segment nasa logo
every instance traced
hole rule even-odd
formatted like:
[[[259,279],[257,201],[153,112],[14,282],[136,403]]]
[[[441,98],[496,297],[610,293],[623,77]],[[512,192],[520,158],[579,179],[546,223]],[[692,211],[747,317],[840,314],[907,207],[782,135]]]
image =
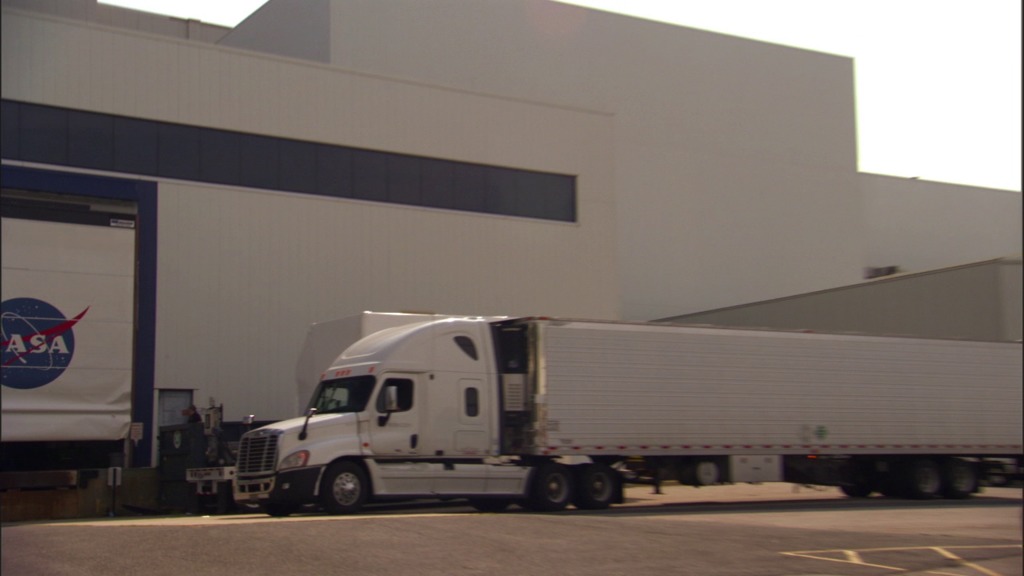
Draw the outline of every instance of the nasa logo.
[[[72,319],[67,319],[57,308],[46,302],[32,298],[15,298],[2,302],[2,367],[2,386],[19,389],[33,389],[49,384],[58,378],[70,364],[75,350],[73,327],[89,311],[88,307]]]

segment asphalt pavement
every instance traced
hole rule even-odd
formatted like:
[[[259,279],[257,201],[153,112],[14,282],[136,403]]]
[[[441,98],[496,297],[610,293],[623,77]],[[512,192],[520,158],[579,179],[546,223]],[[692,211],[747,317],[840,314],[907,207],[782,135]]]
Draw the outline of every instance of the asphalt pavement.
[[[105,518],[89,520],[4,524],[2,530],[2,575],[136,574],[205,576],[310,574],[515,576],[528,574],[587,575],[686,574],[717,576],[877,576],[900,573],[939,576],[1021,576],[1021,489],[992,488],[966,501],[905,501],[882,498],[848,499],[835,490],[777,484],[692,488],[669,484],[657,495],[650,485],[629,487],[625,504],[603,511],[568,510],[551,514],[534,514],[515,508],[505,513],[479,513],[459,501],[378,505],[357,516],[330,516],[316,511],[278,519],[259,514]]]

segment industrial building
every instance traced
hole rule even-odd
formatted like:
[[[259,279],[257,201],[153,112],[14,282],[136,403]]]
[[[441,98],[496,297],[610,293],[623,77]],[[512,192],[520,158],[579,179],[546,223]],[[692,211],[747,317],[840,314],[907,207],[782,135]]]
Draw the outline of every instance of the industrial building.
[[[774,329],[895,335],[899,336],[987,341],[1022,341],[1022,315],[1021,258],[1017,256],[971,263],[915,273],[895,273],[853,285],[660,319],[668,323],[770,328]]]
[[[1021,193],[858,173],[853,59],[538,0],[462,2],[447,1],[272,0],[234,29],[125,10],[87,1],[2,0],[3,285],[4,319],[3,433],[5,470],[103,467],[119,451],[129,467],[156,466],[159,427],[180,423],[188,403],[223,405],[224,421],[283,419],[297,414],[294,367],[309,325],[367,310],[480,315],[537,315],[644,321],[689,315],[858,285],[869,268],[915,273],[1020,255]],[[1017,304],[998,336],[1020,339],[1020,259],[1003,284]],[[55,376],[51,381],[24,376],[35,369]],[[46,331],[66,338],[31,341]],[[825,322],[830,329],[873,329]],[[827,317],[842,304],[814,311]]]

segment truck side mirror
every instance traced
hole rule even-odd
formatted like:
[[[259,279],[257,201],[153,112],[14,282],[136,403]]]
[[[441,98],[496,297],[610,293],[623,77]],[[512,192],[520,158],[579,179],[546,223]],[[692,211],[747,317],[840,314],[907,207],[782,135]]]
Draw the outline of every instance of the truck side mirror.
[[[384,412],[389,413],[394,412],[399,410],[398,395],[398,391],[396,386],[389,386],[384,389],[384,400],[383,404]]]
[[[399,410],[398,399],[398,394],[397,387],[393,386],[386,386],[382,391],[378,404],[378,408],[383,414],[378,415],[378,426],[385,426],[389,420],[392,413]]]
[[[317,409],[311,406],[307,411],[305,421],[302,430],[298,436],[299,440],[305,440],[307,437],[308,425],[311,418],[317,413]]]

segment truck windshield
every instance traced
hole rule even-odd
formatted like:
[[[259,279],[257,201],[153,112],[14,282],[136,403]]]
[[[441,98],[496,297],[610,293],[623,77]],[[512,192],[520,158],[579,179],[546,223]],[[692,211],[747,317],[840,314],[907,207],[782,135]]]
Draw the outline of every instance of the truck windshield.
[[[336,413],[359,412],[364,410],[371,396],[375,382],[375,378],[369,375],[325,381],[321,383],[310,406],[316,409],[318,413]]]

